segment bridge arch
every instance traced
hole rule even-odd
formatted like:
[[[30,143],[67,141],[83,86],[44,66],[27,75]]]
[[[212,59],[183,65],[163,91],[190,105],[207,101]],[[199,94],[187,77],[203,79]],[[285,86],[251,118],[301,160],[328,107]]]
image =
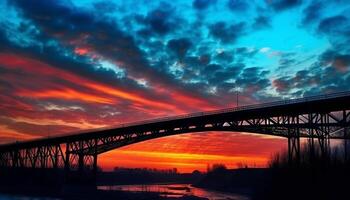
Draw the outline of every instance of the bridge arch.
[[[174,117],[128,124],[104,130],[95,130],[80,134],[41,139],[27,142],[4,145],[0,146],[0,167],[62,168],[67,170],[76,169],[80,170],[91,169],[96,172],[97,166],[97,156],[102,153],[124,146],[131,144],[156,138],[173,135],[197,132],[214,131],[223,131],[246,132],[284,137],[288,138],[288,146],[292,156],[296,156],[300,148],[300,137],[317,138],[323,141],[332,138],[350,139],[349,133],[350,119],[350,92],[329,95],[255,105],[202,113],[198,113]]]

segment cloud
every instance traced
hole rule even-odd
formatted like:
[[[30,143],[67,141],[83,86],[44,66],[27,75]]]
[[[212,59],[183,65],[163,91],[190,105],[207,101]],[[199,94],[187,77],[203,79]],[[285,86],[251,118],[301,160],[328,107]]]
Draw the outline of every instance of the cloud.
[[[266,78],[266,73],[267,75],[268,71],[264,70],[260,67],[249,67],[242,70],[242,71],[239,76],[236,80],[235,85],[236,83],[236,86],[242,89],[242,93],[246,95],[251,97],[254,96],[258,98],[258,97],[257,93],[262,90],[266,89],[270,84],[270,80]]]
[[[254,48],[242,47],[237,47],[239,48],[235,48],[235,53],[236,53],[235,55],[243,57],[247,57],[250,58],[254,56],[258,51],[258,50]]]
[[[342,54],[333,50],[327,50],[319,56],[319,60],[318,64],[321,66],[326,67],[331,67],[335,69],[339,72],[341,73],[345,73],[349,71],[350,65],[350,54]]]
[[[246,1],[242,0],[228,0],[227,2],[227,6],[231,11],[240,12],[247,10],[249,6]]]
[[[344,33],[343,32],[347,29],[343,30],[348,26],[348,20],[345,16],[339,15],[331,17],[330,17],[323,19],[320,23],[318,27],[318,30],[323,33],[330,34]]]
[[[202,99],[203,102],[208,101],[203,99],[201,92],[197,92],[196,88],[186,87],[187,91],[183,89],[183,85],[175,80],[163,67],[155,67],[150,65],[143,51],[138,45],[133,37],[120,29],[116,23],[109,19],[104,17],[102,18],[86,11],[76,9],[74,6],[68,7],[55,2],[49,5],[42,3],[42,11],[47,5],[52,12],[58,14],[52,17],[51,12],[38,11],[25,1],[18,0],[17,4],[24,16],[29,17],[34,23],[37,26],[52,38],[56,39],[60,46],[52,48],[45,49],[45,55],[41,55],[45,61],[52,63],[52,60],[63,59],[62,57],[56,58],[57,53],[57,49],[66,48],[74,48],[78,54],[98,60],[106,60],[125,70],[127,85],[134,81],[133,85],[141,80],[145,81],[152,88],[157,88],[164,93],[170,91],[183,94],[193,98]],[[149,24],[150,28],[157,33],[161,34],[165,34],[169,23],[173,24],[171,16],[172,7],[167,4],[161,4],[158,8],[149,12],[144,21]],[[81,73],[85,71],[87,75],[92,76],[101,75],[101,80],[105,83],[107,79],[113,86],[117,75],[112,78],[110,69],[97,68],[93,66],[81,67],[81,68],[75,66],[71,63],[67,62],[61,64],[55,64],[52,66],[58,66],[73,71]],[[55,20],[63,24],[58,28],[55,27]],[[92,74],[86,71],[96,71]],[[123,84],[124,80],[118,83]],[[49,51],[56,51],[55,53]]]
[[[252,24],[253,29],[258,29],[269,28],[271,27],[270,20],[271,22],[270,18],[269,18],[265,16],[259,16],[255,18],[254,21],[253,26]]]
[[[172,10],[170,9],[158,8],[148,13],[147,17],[146,18],[146,22],[148,23],[150,30],[151,30],[158,34],[163,35],[168,33],[173,30],[176,25],[171,19]]]
[[[350,79],[350,72],[349,74],[350,66],[350,55],[344,55],[339,53],[332,50],[327,50],[321,54],[315,62],[306,70],[305,69],[297,71],[293,76],[293,74],[286,76],[280,77],[272,81],[273,86],[279,94],[284,95],[290,95],[305,96],[316,95],[324,93],[330,93],[335,92],[344,91],[348,90],[348,82]]]
[[[348,55],[339,55],[335,56],[333,61],[332,66],[333,66],[339,71],[345,73],[349,71],[350,67],[350,54]]]
[[[182,38],[178,39],[170,39],[172,40],[168,41],[167,46],[170,50],[176,54],[179,59],[182,59],[186,54],[189,49],[192,45],[192,44],[188,38]]]
[[[202,10],[206,9],[210,6],[216,3],[218,1],[216,0],[194,0],[192,4],[193,7],[198,10]]]
[[[222,42],[224,43],[235,42],[241,35],[244,31],[245,25],[245,23],[241,22],[230,25],[228,25],[224,22],[221,21],[211,25],[212,26],[209,26],[210,33],[214,38],[218,39]]]
[[[300,0],[268,0],[270,1],[266,1],[273,9],[277,11],[281,11],[285,10],[298,6],[302,4],[302,1]]]
[[[100,13],[111,13],[117,10],[117,5],[110,1],[109,2],[101,1],[99,2],[97,2],[93,3],[94,8]]]
[[[220,51],[215,55],[215,59],[219,61],[221,61],[227,63],[232,63],[230,62],[234,61],[234,54],[233,52],[225,51]]]
[[[293,67],[293,65],[297,64],[297,61],[295,57],[296,57],[295,53],[291,52],[287,53],[281,53],[279,61],[279,69],[288,69]]]
[[[307,25],[311,23],[315,22],[319,20],[321,16],[321,10],[323,7],[324,6],[322,2],[320,1],[314,1],[308,5],[303,11],[304,17],[303,15],[302,23],[303,25]]]
[[[280,78],[273,80],[272,83],[273,87],[275,88],[277,92],[283,94],[287,94],[291,88],[291,84],[292,84],[288,77],[280,77]]]

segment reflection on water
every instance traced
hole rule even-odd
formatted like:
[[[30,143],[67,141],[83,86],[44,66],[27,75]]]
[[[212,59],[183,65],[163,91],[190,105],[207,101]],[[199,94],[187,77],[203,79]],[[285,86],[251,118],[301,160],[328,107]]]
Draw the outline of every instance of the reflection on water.
[[[0,200],[61,200],[57,198],[41,197],[30,197],[22,196],[12,195],[0,194]]]
[[[185,195],[192,195],[207,198],[211,200],[219,200],[223,199],[228,200],[248,200],[250,199],[246,196],[231,193],[227,193],[207,190],[206,189],[196,188],[188,184],[151,184],[149,185],[126,185],[104,186],[98,186],[98,189],[105,190],[129,191],[132,192],[157,192],[161,194],[161,196],[168,197],[181,197]]]
[[[191,185],[187,184],[152,184],[148,185],[126,185],[104,186],[98,186],[98,189],[103,190],[127,191],[130,192],[155,192],[159,193],[162,197],[182,197],[186,195],[190,195],[207,198],[210,200],[249,200],[249,197],[237,194],[212,191],[204,189],[192,187]],[[0,194],[0,200],[59,200],[58,198],[38,197],[31,197],[12,195]]]

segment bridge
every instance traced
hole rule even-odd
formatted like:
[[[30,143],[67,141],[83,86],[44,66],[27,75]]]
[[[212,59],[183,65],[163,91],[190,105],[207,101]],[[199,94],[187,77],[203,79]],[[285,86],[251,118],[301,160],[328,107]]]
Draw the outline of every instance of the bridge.
[[[349,129],[350,121],[350,91],[331,94],[252,105],[206,112],[202,112],[172,117],[163,118],[119,125],[115,127],[90,130],[79,133],[16,143],[0,145],[0,168],[51,168],[64,169],[70,171],[92,171],[96,173],[98,155],[123,146],[165,136],[195,132],[216,131],[224,131],[247,132],[259,134],[278,136],[288,138],[288,146],[289,158],[298,157],[300,150],[300,138],[316,139],[321,150],[326,152],[330,139],[350,139]]]

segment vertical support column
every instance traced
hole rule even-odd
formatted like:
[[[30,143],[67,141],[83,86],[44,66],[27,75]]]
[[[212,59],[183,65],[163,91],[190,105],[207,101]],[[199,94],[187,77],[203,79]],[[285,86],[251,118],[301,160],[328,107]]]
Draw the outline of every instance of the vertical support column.
[[[98,157],[97,150],[98,144],[98,140],[97,137],[94,141],[94,148],[93,163],[93,173],[96,178],[97,172],[97,155]]]
[[[330,146],[330,142],[328,128],[327,128],[325,123],[327,123],[327,118],[326,114],[320,114],[321,124],[321,134],[318,139],[319,141],[321,152],[321,156],[323,160],[327,163],[328,158],[329,160]]]
[[[54,151],[53,168],[56,169],[58,168],[59,159],[58,161],[59,157],[58,159],[59,148],[59,144],[58,144],[54,146],[55,149]]]
[[[291,128],[289,127],[288,130],[288,154],[289,163],[290,165],[295,163],[298,165],[300,161],[300,131],[298,127],[296,128]],[[299,121],[299,116],[292,116],[291,119],[288,115],[288,123],[289,125],[291,124],[298,125]]]
[[[296,142],[297,154],[296,154],[298,165],[300,161],[300,128],[299,123],[300,123],[299,119],[299,115],[297,115],[296,118],[296,122],[297,126],[296,131],[296,137],[297,137]]]
[[[315,153],[314,136],[314,128],[312,128],[313,122],[313,115],[314,114],[310,113],[308,115],[309,131],[308,129],[310,137],[308,140],[308,146],[310,153],[310,162],[313,163],[314,163],[315,159]]]
[[[4,164],[5,162],[4,155],[1,151],[0,154],[0,168],[5,166]]]
[[[344,139],[343,144],[344,142],[344,161],[347,162],[349,161],[349,147],[350,149],[349,145],[350,147],[349,140],[350,139]]]
[[[66,153],[65,164],[65,171],[68,172],[70,171],[70,143],[66,143],[66,151],[65,155]]]
[[[18,150],[14,150],[13,152],[12,161],[12,167],[15,167],[13,168],[18,167],[19,167],[18,160],[19,162],[18,158],[19,160],[18,152],[19,154]]]
[[[81,172],[85,171],[84,170],[84,161],[83,146],[83,141],[79,141],[79,149],[78,164],[78,170]]]
[[[291,164],[295,164],[293,163],[299,164],[300,160],[300,137],[294,136],[290,137],[288,137],[288,155],[289,163]]]
[[[343,120],[344,136],[344,142],[343,140],[344,146],[344,161],[347,162],[349,161],[349,147],[348,134],[348,130],[346,125],[347,123],[347,115],[346,110],[343,110],[343,117],[342,122]]]

